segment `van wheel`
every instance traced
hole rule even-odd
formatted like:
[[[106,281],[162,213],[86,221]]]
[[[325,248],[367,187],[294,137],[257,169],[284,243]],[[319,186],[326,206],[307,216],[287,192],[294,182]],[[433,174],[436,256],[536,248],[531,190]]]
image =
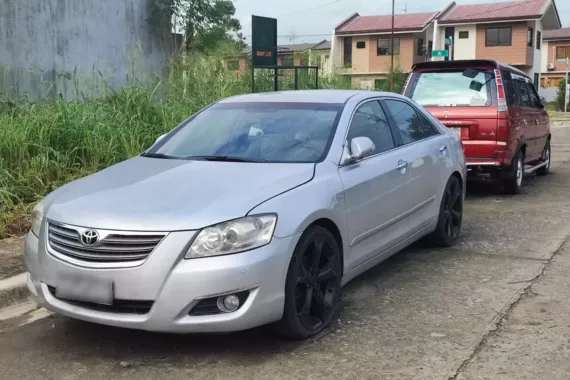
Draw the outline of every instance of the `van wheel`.
[[[524,156],[522,151],[519,151],[516,155],[512,162],[511,170],[505,184],[507,193],[512,194],[518,194],[521,192],[524,175]]]
[[[456,176],[451,176],[446,186],[441,202],[436,230],[432,233],[431,238],[432,242],[438,246],[449,247],[454,245],[460,233],[462,222],[463,200],[463,190],[462,185]]]
[[[540,168],[536,171],[536,174],[540,176],[544,176],[548,174],[550,170],[551,164],[551,146],[550,141],[547,141],[547,142],[542,154],[542,160],[543,162],[547,162],[546,166],[544,166]]]
[[[338,304],[342,274],[342,264],[341,251],[336,240],[329,230],[320,226],[312,226],[304,232],[295,249],[288,270],[285,288],[285,303],[283,317],[277,328],[279,333],[298,340],[306,339],[322,332],[331,324]]]

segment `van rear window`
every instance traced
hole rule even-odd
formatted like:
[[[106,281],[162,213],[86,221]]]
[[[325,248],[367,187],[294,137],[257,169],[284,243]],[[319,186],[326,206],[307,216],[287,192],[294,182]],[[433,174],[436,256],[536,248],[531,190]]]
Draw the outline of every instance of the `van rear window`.
[[[494,77],[492,70],[484,70],[468,69],[466,70],[434,71],[425,71],[415,73],[411,84],[412,86],[407,95],[419,104],[423,106],[489,106],[493,103],[492,90],[492,84]]]

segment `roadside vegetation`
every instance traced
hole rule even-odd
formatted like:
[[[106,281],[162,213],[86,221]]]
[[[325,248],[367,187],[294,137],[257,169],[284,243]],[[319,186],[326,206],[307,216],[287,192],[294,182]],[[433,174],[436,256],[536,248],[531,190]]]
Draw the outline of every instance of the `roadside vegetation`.
[[[0,238],[24,233],[28,227],[27,215],[33,205],[49,192],[70,181],[90,174],[140,153],[152,144],[158,136],[170,130],[199,109],[221,98],[251,92],[251,75],[249,71],[243,74],[225,70],[219,55],[202,53],[197,53],[172,61],[169,77],[152,85],[135,77],[130,77],[128,83],[122,90],[115,92],[109,89],[106,95],[98,98],[66,101],[60,98],[15,101],[0,97]],[[319,88],[351,88],[351,81],[346,77],[319,77]],[[256,89],[270,91],[273,85],[271,73],[256,73]],[[300,76],[300,88],[311,88],[315,78],[306,73]],[[284,73],[279,85],[286,89],[292,85],[291,76]]]

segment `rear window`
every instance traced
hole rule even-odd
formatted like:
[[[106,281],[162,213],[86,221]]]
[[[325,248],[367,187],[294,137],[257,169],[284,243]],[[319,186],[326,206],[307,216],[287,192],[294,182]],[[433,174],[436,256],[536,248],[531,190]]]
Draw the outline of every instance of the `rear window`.
[[[424,71],[415,73],[408,96],[423,106],[489,106],[493,103],[492,90],[492,86],[494,75],[491,70],[468,69],[462,70],[438,71]]]

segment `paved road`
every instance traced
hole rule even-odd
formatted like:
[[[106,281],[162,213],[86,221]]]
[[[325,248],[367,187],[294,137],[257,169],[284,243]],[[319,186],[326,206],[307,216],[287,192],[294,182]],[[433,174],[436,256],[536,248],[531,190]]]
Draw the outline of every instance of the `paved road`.
[[[529,178],[523,194],[514,197],[488,191],[484,186],[471,187],[465,209],[465,222],[460,244],[452,249],[431,249],[416,245],[350,283],[344,290],[342,308],[331,332],[309,342],[293,343],[277,339],[264,329],[229,335],[179,336],[124,330],[90,324],[55,316],[26,324],[26,316],[0,324],[0,379],[178,379],[182,378],[227,379],[358,379],[568,379],[570,375],[569,356],[570,308],[567,304],[570,279],[564,278],[570,267],[570,248],[563,244],[570,232],[570,204],[568,197],[570,186],[570,128],[554,128],[553,174],[545,178]]]

